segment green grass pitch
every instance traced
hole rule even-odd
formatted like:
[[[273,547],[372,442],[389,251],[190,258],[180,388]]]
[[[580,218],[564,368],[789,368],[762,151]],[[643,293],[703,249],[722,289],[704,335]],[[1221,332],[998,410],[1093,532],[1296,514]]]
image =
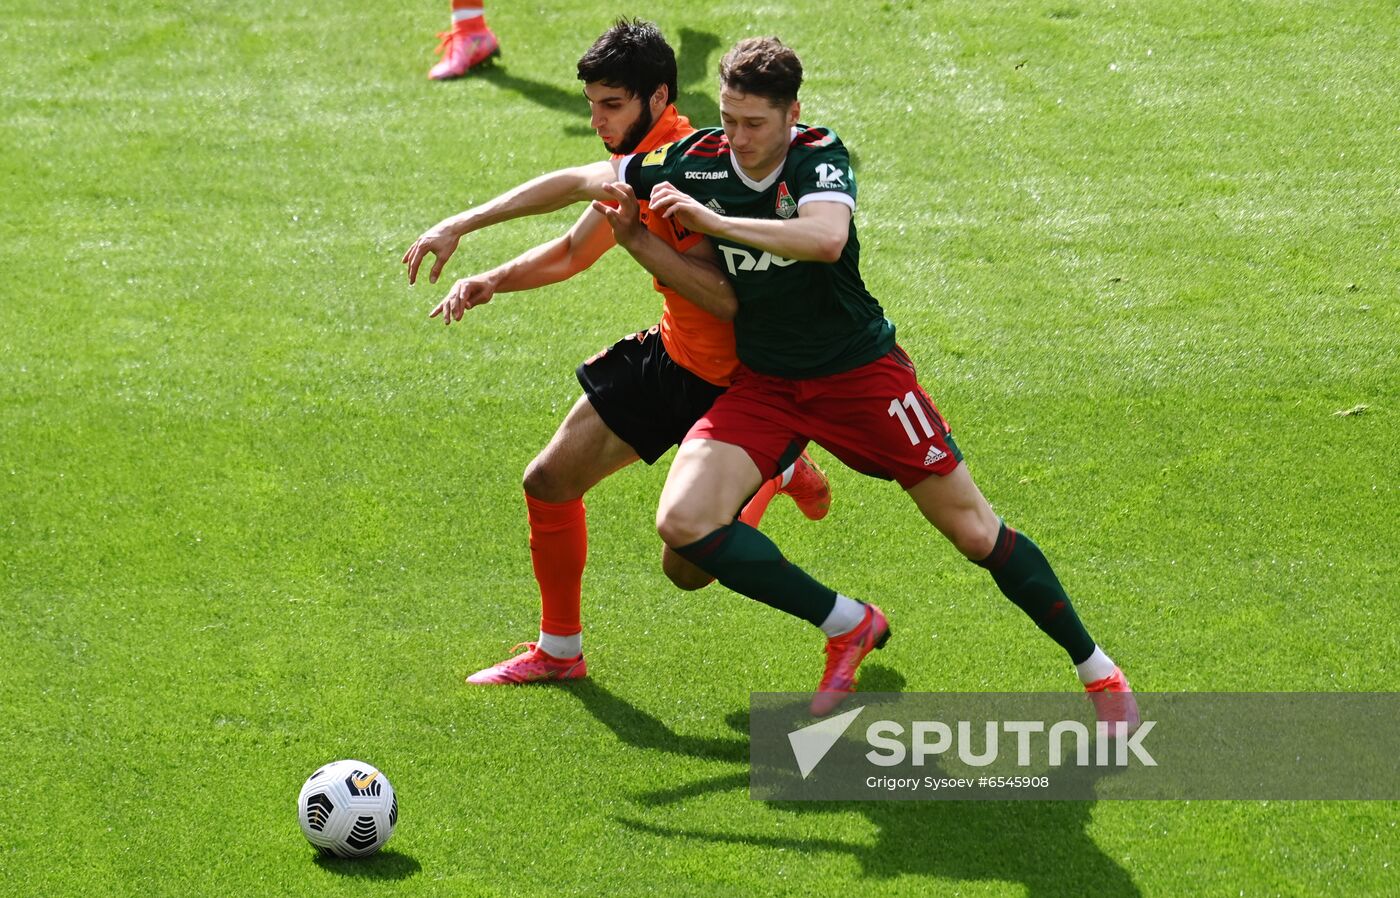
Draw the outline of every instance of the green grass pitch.
[[[600,158],[572,72],[577,55],[621,12],[654,18],[680,49],[683,110],[713,124],[717,57],[740,36],[779,33],[805,59],[804,120],[833,126],[856,152],[864,269],[996,508],[1046,548],[1093,632],[1143,690],[1394,690],[1400,687],[1397,489],[1400,297],[1400,22],[1393,2],[1034,0],[1023,2],[513,3],[489,3],[505,55],[497,69],[445,85],[424,78],[448,3],[7,2],[0,18],[0,732],[0,894],[18,896],[364,895],[1358,896],[1400,894],[1396,802],[769,804],[749,800],[742,720],[749,690],[808,690],[821,669],[820,640],[806,627],[721,589],[681,594],[661,576],[652,518],[666,466],[630,468],[592,493],[584,620],[592,680],[574,688],[466,689],[461,678],[534,635],[538,621],[518,476],[577,395],[572,366],[622,334],[652,324],[660,304],[631,260],[615,251],[573,283],[498,299],[449,330],[425,317],[447,286],[407,288],[398,256],[428,224],[543,170]],[[869,665],[868,684],[909,690],[1026,691],[1075,688],[1062,654],[922,523],[895,488],[834,469],[834,514],[815,526],[780,499],[764,525],[791,557],[843,590],[889,609],[898,637]],[[362,757],[384,768],[401,795],[400,830],[381,857],[358,864],[317,863],[297,829],[293,801],[305,775],[335,757]],[[468,237],[447,274],[463,277],[563,230],[566,213]]]

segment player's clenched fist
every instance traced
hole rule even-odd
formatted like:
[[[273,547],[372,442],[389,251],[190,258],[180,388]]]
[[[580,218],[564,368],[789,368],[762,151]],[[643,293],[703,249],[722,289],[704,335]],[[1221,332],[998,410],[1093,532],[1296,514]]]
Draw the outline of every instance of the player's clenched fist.
[[[443,316],[445,326],[455,321],[460,321],[465,311],[490,301],[494,295],[496,285],[492,280],[482,276],[476,276],[458,280],[446,296],[430,313],[429,318]]]

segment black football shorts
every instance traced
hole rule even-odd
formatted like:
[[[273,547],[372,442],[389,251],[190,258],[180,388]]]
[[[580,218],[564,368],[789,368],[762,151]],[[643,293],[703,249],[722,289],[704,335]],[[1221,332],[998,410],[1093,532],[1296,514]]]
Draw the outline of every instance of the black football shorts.
[[[679,445],[690,428],[725,390],[701,378],[674,361],[664,347],[658,325],[649,329],[626,337],[580,364],[576,370],[578,379],[595,410],[610,429],[634,449],[643,461],[651,465],[673,446]]]

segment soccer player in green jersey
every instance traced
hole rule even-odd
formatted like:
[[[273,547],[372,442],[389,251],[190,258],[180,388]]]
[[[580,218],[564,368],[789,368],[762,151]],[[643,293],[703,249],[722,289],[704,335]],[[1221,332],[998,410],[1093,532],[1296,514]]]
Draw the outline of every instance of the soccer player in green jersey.
[[[799,124],[802,66],[796,54],[774,37],[741,41],[721,62],[721,129],[700,130],[667,146],[618,161],[619,183],[604,188],[615,198],[648,197],[651,211],[711,238],[740,301],[734,327],[740,365],[730,388],[688,432],[669,473],[657,513],[658,529],[665,543],[733,590],[813,623],[827,635],[827,662],[811,710],[828,714],[854,689],[858,664],[890,636],[882,610],[836,592],[789,562],[769,538],[734,518],[745,497],[813,440],[858,472],[899,482],[925,517],[966,557],[989,571],[997,586],[1068,654],[1102,719],[1138,723],[1127,679],[1087,632],[1054,571],[1035,543],[1000,520],[974,482],[944,419],[917,380],[912,360],[896,345],[894,328],[861,280],[855,224],[856,186],[848,152],[832,131]],[[621,213],[596,202],[594,207],[617,222]],[[664,281],[667,272],[651,257],[654,273]]]
[[[1091,638],[1048,561],[1035,543],[1000,520],[973,481],[947,424],[917,380],[913,362],[895,342],[895,329],[859,276],[860,249],[853,218],[857,190],[848,152],[833,132],[799,123],[802,67],[795,53],[773,37],[741,41],[721,61],[721,129],[702,130],[669,144],[612,161],[556,172],[531,182],[531,190],[555,201],[594,199],[593,210],[607,216],[623,245],[664,284],[681,258],[666,246],[637,251],[637,197],[649,199],[649,211],[711,238],[739,301],[734,323],[739,365],[730,387],[689,430],[670,470],[656,519],[664,543],[733,590],[805,620],[825,632],[827,662],[811,707],[815,714],[830,714],[855,687],[858,664],[890,636],[883,611],[837,592],[790,563],[766,536],[735,518],[743,499],[815,441],[857,472],[898,482],[925,516],[965,557],[989,571],[996,585],[1068,654],[1101,719],[1137,726],[1138,712],[1124,674]]]

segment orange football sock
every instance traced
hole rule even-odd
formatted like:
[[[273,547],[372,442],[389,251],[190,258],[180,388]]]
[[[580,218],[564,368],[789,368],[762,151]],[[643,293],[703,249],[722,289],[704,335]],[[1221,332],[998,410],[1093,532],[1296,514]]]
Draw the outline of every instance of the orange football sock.
[[[484,0],[452,0],[452,20],[454,27],[465,29],[485,27],[484,12]]]
[[[529,542],[533,569],[540,588],[542,608],[541,632],[565,637],[580,633],[581,581],[587,557],[587,533],[584,504],[581,498],[563,503],[549,503],[526,496],[530,533]]]
[[[738,519],[749,526],[756,528],[770,503],[777,493],[781,486],[781,474],[763,483],[759,489],[740,512]]]

